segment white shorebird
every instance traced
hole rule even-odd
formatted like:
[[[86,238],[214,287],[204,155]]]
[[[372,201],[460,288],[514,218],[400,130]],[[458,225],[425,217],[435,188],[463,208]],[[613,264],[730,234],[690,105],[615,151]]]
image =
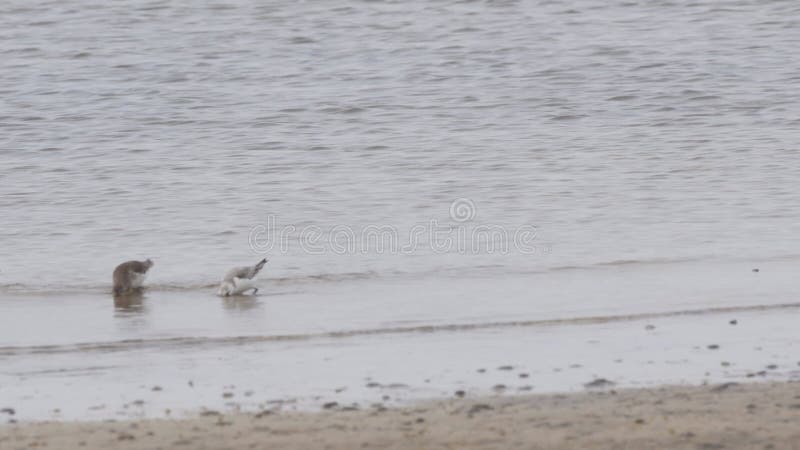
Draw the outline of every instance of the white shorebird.
[[[258,293],[258,288],[254,284],[253,280],[267,262],[266,258],[260,261],[256,264],[252,266],[237,267],[230,270],[225,274],[218,290],[218,295],[225,296],[238,295],[252,289],[254,294]]]
[[[118,295],[137,290],[142,288],[148,271],[154,264],[152,260],[148,259],[144,261],[128,261],[121,264],[116,267],[113,273],[113,294]]]

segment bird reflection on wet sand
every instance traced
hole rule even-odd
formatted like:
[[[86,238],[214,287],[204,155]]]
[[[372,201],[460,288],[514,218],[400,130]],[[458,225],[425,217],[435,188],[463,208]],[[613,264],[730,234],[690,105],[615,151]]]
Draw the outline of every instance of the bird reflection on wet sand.
[[[137,290],[121,294],[114,295],[114,302],[115,312],[120,313],[141,313],[145,312],[144,294],[142,290]]]
[[[237,295],[233,296],[222,297],[222,303],[225,310],[230,311],[248,311],[253,310],[262,306],[262,304],[255,295]]]

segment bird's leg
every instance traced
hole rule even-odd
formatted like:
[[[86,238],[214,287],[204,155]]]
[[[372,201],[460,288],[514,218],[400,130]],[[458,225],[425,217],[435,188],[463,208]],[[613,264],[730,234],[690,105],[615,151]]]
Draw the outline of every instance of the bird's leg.
[[[253,295],[256,295],[259,289],[256,287],[257,288],[253,288]]]

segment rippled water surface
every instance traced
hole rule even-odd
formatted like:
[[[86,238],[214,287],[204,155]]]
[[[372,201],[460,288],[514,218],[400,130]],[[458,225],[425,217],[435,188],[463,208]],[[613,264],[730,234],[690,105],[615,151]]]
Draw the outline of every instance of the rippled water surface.
[[[550,319],[796,302],[800,289],[793,277],[800,258],[800,132],[800,7],[795,1],[267,1],[5,1],[0,4],[0,315],[0,347],[143,339],[322,333],[352,330]],[[381,252],[373,245],[335,252],[337,231],[391,226],[403,242],[416,226],[433,227],[452,233],[488,225],[506,230],[535,227],[534,251],[487,252],[431,246],[432,236],[425,233],[412,251]],[[264,255],[272,259],[262,275],[262,297],[224,304],[212,296],[215,282],[231,265],[253,263]],[[144,302],[114,307],[108,293],[112,268],[121,261],[149,257],[155,260]],[[458,199],[468,206],[468,221],[452,216],[451,205]],[[252,238],[260,226],[273,231],[267,247]],[[324,251],[308,252],[309,239]]]
[[[158,263],[150,279],[171,285],[213,283],[231,263],[252,260],[247,234],[274,215],[278,227],[391,225],[403,230],[435,219],[447,224],[449,204],[456,198],[470,198],[477,208],[476,223],[537,226],[539,240],[553,245],[550,254],[527,257],[439,255],[421,249],[412,256],[304,254],[296,242],[269,267],[272,277],[295,277],[347,273],[419,273],[492,264],[502,268],[530,269],[631,260],[800,255],[800,204],[796,191],[800,114],[799,7],[792,1],[684,2],[259,2],[52,2],[10,1],[1,5],[0,49],[3,61],[0,91],[2,284],[40,287],[105,286],[118,261],[151,256]]]

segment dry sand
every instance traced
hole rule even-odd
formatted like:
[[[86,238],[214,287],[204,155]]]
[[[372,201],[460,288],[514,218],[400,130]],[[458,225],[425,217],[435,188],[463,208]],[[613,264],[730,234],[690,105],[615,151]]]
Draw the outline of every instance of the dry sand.
[[[68,449],[284,449],[514,449],[800,449],[800,382],[732,384],[697,387],[669,387],[556,395],[503,396],[432,401],[398,409],[384,409],[378,405],[351,411],[331,405],[329,410],[318,413],[273,413],[221,415],[212,411],[195,419],[116,422],[31,423],[0,425],[0,448],[8,450],[37,448]]]

